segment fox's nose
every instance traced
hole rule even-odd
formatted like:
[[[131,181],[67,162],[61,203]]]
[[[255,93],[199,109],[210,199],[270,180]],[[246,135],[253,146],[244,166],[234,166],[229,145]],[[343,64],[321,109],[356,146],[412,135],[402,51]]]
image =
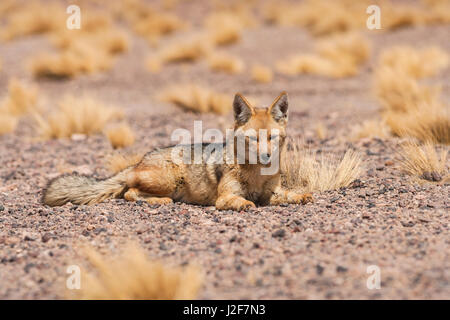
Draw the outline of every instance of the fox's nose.
[[[261,156],[261,160],[264,162],[268,162],[271,156],[269,153],[262,153]]]

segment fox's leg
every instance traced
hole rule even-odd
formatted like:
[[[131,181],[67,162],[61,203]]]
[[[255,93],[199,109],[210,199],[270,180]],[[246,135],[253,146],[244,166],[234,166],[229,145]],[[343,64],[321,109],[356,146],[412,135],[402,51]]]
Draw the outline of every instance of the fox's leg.
[[[241,194],[243,194],[241,186],[239,182],[234,179],[230,176],[225,176],[227,177],[223,177],[219,184],[218,189],[218,197],[216,201],[215,205],[218,210],[232,210],[239,211],[246,210],[252,207],[256,207],[254,203],[250,201],[245,199]]]
[[[172,168],[166,168],[155,165],[141,165],[134,168],[127,177],[127,185],[130,187],[124,195],[125,200],[134,201],[140,200],[148,202],[150,204],[166,204],[174,202],[171,198],[177,187],[177,179],[178,175],[176,169]]]
[[[305,204],[311,202],[313,202],[313,198],[311,193],[309,193],[301,194],[286,190],[280,187],[277,187],[270,198],[270,204],[273,205],[278,205],[286,203],[291,204]]]
[[[128,201],[137,201],[139,200],[148,202],[150,204],[168,204],[173,203],[172,199],[168,197],[154,197],[140,191],[136,188],[131,188],[124,194],[124,198]]]

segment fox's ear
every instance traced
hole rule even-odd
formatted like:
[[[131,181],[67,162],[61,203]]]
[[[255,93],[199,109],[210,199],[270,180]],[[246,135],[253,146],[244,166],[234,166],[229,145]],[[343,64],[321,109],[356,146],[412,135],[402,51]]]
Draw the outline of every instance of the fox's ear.
[[[282,92],[275,100],[272,104],[268,110],[268,111],[276,122],[286,122],[288,117],[288,97],[286,92]]]
[[[235,121],[238,125],[241,125],[246,123],[254,113],[254,109],[253,108],[245,98],[239,93],[237,93],[234,98],[233,105]]]

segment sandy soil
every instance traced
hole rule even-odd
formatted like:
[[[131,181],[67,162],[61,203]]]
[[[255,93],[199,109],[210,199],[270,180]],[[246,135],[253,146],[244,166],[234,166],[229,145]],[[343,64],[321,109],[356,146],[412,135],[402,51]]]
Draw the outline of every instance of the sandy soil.
[[[234,76],[211,73],[204,61],[183,68],[168,66],[159,75],[145,71],[144,61],[151,51],[144,40],[133,37],[131,51],[119,57],[115,68],[109,72],[68,81],[40,80],[36,83],[51,105],[61,95],[86,93],[124,108],[138,141],[130,150],[145,151],[172,144],[170,133],[177,128],[191,128],[195,119],[204,120],[204,127],[223,127],[231,122],[231,115],[224,117],[187,113],[155,99],[155,94],[169,84],[194,80],[231,95],[239,90],[267,104],[283,89],[290,94],[290,135],[309,142],[312,149],[340,156],[351,146],[360,151],[364,160],[364,174],[349,189],[315,194],[315,204],[263,207],[247,212],[219,212],[213,208],[181,204],[153,207],[145,203],[114,200],[92,206],[67,205],[55,208],[42,205],[39,201],[47,181],[58,174],[58,168],[64,167],[101,177],[109,175],[104,166],[106,156],[114,152],[105,137],[98,135],[79,141],[68,140],[35,141],[30,119],[23,120],[14,134],[0,136],[0,299],[26,299],[63,298],[67,265],[83,263],[76,249],[78,244],[86,242],[100,248],[114,250],[129,239],[137,240],[151,256],[176,265],[195,261],[205,270],[206,280],[199,297],[203,299],[283,299],[323,298],[330,299],[381,299],[450,298],[449,219],[449,186],[415,185],[394,166],[398,143],[396,139],[368,139],[348,143],[348,133],[354,124],[376,117],[378,105],[370,90],[375,60],[382,47],[402,43],[420,47],[434,44],[450,51],[449,27],[419,27],[381,34],[365,33],[373,43],[373,58],[359,76],[339,81],[313,76],[288,77],[277,73],[272,84],[253,83],[248,72]],[[268,64],[281,57],[311,49],[313,39],[302,29],[270,26],[246,31],[241,42],[223,50],[241,56],[249,67],[254,60]],[[44,37],[35,36],[0,45],[3,69],[0,73],[0,96],[5,96],[8,80],[13,76],[34,82],[24,64],[31,55],[50,47]],[[381,290],[368,290],[366,267],[377,264],[381,271]],[[442,94],[445,99],[450,98],[450,69],[428,81],[443,84]],[[313,130],[320,121],[327,129],[330,138],[320,141]],[[184,10],[185,14],[201,16],[201,12]]]

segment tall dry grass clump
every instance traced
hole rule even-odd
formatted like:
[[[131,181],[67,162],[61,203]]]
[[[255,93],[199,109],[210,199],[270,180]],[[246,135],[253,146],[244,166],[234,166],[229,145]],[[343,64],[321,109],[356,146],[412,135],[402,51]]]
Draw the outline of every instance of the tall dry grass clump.
[[[12,115],[1,110],[0,111],[0,135],[13,132],[16,128],[18,123],[18,117]]]
[[[428,68],[418,66],[419,62],[413,62],[416,58],[409,59],[404,56],[402,50],[398,51],[394,50],[387,53],[381,54],[380,64],[375,75],[374,92],[382,107],[382,116],[385,122],[389,125],[391,132],[395,135],[402,137],[413,137],[423,142],[450,144],[450,106],[441,101],[440,94],[440,88],[436,86],[427,86],[420,84],[416,78],[437,72],[442,63],[437,63],[432,67]],[[436,51],[433,49],[427,53],[435,55]]]
[[[20,117],[36,111],[38,99],[37,88],[32,86],[28,86],[13,78],[9,83],[7,96],[0,102],[0,134],[10,133],[14,131],[17,126]]]
[[[362,27],[365,23],[366,16],[360,14],[368,7],[361,1],[338,0],[334,1],[318,0],[308,0],[300,3],[272,1],[267,4],[263,9],[263,15],[267,22],[283,25],[305,27],[315,36],[321,36],[350,31]]]
[[[8,14],[17,7],[17,2],[14,0],[3,0],[0,4],[0,18]]]
[[[156,45],[162,37],[172,34],[187,27],[186,22],[182,21],[178,16],[171,12],[167,12],[158,10],[146,2],[141,0],[124,0],[113,3],[112,10],[115,16],[122,20],[126,21],[137,34],[148,40],[151,45]]]
[[[450,3],[446,0],[439,2],[430,2],[425,5],[414,3],[409,4],[390,1],[378,1],[360,0],[356,1],[350,0],[307,0],[300,2],[288,2],[272,1],[264,5],[262,12],[263,16],[268,23],[283,25],[305,27],[313,36],[326,36],[332,34],[349,32],[366,28],[366,21],[368,17],[365,13],[368,6],[376,4],[380,7],[381,15],[381,22],[382,30],[393,30],[405,27],[421,25],[438,24],[446,24],[450,23]]]
[[[389,112],[407,112],[411,110],[416,110],[422,106],[429,105],[434,105],[438,103],[440,90],[438,87],[435,87],[420,85],[416,79],[397,69],[395,69],[381,65],[377,70],[375,74],[375,82],[374,91],[384,111]]]
[[[380,65],[402,72],[409,76],[417,79],[436,75],[438,72],[448,67],[449,63],[449,55],[444,51],[438,47],[429,47],[421,49],[417,49],[407,46],[394,46],[383,51],[380,57]]]
[[[425,143],[424,145],[420,145],[414,142],[410,141],[401,146],[400,153],[400,167],[402,171],[416,179],[434,182],[449,181],[450,175],[449,177],[447,166],[447,158],[448,152],[445,148],[439,152],[436,150],[435,146],[429,143]]]
[[[243,29],[254,24],[254,20],[249,11],[247,6],[238,6],[234,8],[215,10],[206,17],[203,24],[204,28],[198,33],[190,38],[171,43],[161,49],[155,54],[150,57],[147,63],[148,69],[153,72],[158,72],[164,64],[170,63],[189,62],[194,62],[203,59],[208,59],[209,64],[213,70],[223,71],[231,73],[238,73],[242,68],[242,62],[238,59],[213,52],[217,47],[232,44],[240,40]]]
[[[207,38],[211,41],[213,45],[227,45],[232,44],[237,42],[241,39],[243,30],[247,26],[251,25],[253,22],[251,17],[240,15],[235,12],[229,11],[215,11],[208,15],[205,20],[204,25],[205,30],[206,28],[206,34]]]
[[[380,5],[382,15],[381,20],[382,26],[388,30],[394,30],[399,29],[404,27],[415,26],[425,24],[425,17],[423,9],[418,6],[402,4],[396,4],[389,2],[385,2]]]
[[[375,138],[373,137],[381,138],[385,138],[390,135],[390,131],[388,126],[385,121],[381,120],[366,120],[361,124],[355,125],[352,130],[352,138],[356,139],[369,138]]]
[[[160,50],[160,51],[156,56],[164,63],[193,62],[205,57],[212,51],[211,43],[207,41],[204,37],[198,36],[191,37],[193,38],[173,43]]]
[[[123,118],[123,112],[116,108],[107,106],[96,100],[89,97],[76,98],[71,96],[67,96],[60,101],[57,108],[45,117],[35,114],[37,129],[41,137],[46,139],[59,138],[68,138],[75,134],[82,134],[89,135],[103,132],[106,125],[112,122]]]
[[[361,66],[368,58],[370,54],[370,45],[368,41],[360,35],[352,33],[352,34],[337,35],[320,41],[316,44],[315,52],[310,54],[302,54],[293,56],[284,61],[279,61],[276,65],[279,72],[292,75],[299,74],[315,74],[335,78],[349,77],[358,74]]]
[[[31,60],[30,67],[32,72],[35,77],[41,77],[58,79],[71,78],[75,77],[81,74],[92,74],[92,73],[105,71],[111,68],[113,64],[111,57],[103,52],[92,48],[83,44],[77,44],[72,46],[71,46],[69,50],[64,50],[58,53],[42,53],[37,55]]]
[[[6,98],[0,103],[0,110],[1,110],[14,116],[20,116],[32,112],[35,108],[37,104],[38,91],[36,87],[26,85],[22,83],[16,79],[9,80],[8,89],[8,94]]]
[[[121,124],[114,126],[110,128],[106,129],[105,133],[109,140],[113,148],[123,148],[132,145],[135,141],[135,136],[130,126],[126,123],[121,123]]]
[[[282,181],[283,185],[288,189],[301,190],[304,192],[320,192],[338,189],[349,185],[360,176],[362,160],[359,154],[352,150],[347,151],[340,161],[330,156],[323,155],[319,155],[309,150],[301,150],[299,144],[292,144],[292,149],[286,152],[281,163]]]
[[[423,25],[431,25],[446,24],[450,23],[450,2],[445,0],[441,1],[422,1],[422,3],[415,4],[397,3],[393,1],[380,3],[382,18],[381,17],[383,28],[389,30],[393,30],[405,27]]]
[[[84,254],[92,268],[81,270],[81,288],[71,298],[91,300],[97,299],[128,300],[164,300],[187,299],[195,299],[202,285],[202,275],[198,268],[192,265],[185,267],[171,267],[159,262],[150,260],[144,250],[135,245],[129,245],[119,254],[108,253],[104,255],[92,248],[84,248]]]
[[[32,0],[20,3],[10,9],[6,18],[6,23],[2,27],[0,33],[0,39],[6,40],[10,40],[25,36],[46,33],[60,29],[62,26],[65,27],[67,16],[65,12],[65,8],[60,3],[53,1],[46,2],[44,6],[42,2]]]
[[[315,131],[317,136],[320,140],[323,140],[327,138],[328,134],[328,130],[326,126],[321,122],[318,122],[315,127]]]
[[[219,114],[226,114],[231,110],[232,104],[231,98],[227,95],[220,93],[218,93],[208,88],[197,85],[185,84],[172,86],[164,90],[159,97],[160,100],[167,102],[173,103],[188,110],[203,113],[211,112]]]
[[[261,83],[268,83],[272,82],[273,77],[273,73],[271,69],[269,67],[262,65],[257,64],[252,67],[251,72],[251,76],[254,81]]]
[[[67,30],[64,23],[59,29],[53,30],[50,34],[50,39],[57,52],[47,53],[41,53],[32,58],[30,62],[31,70],[35,76],[40,77],[65,78],[70,78],[82,74],[89,74],[104,71],[110,69],[113,65],[114,60],[117,55],[128,50],[129,43],[126,35],[121,30],[114,26],[110,17],[106,14],[94,11],[88,11],[83,14],[82,28],[78,30]]]
[[[450,24],[450,2],[446,0],[424,0],[426,7],[425,16],[425,20],[424,18],[426,24]]]
[[[211,70],[218,72],[222,72],[230,74],[234,74],[241,73],[244,68],[244,64],[242,60],[236,57],[227,54],[221,53],[214,53],[208,56],[208,63]]]
[[[448,106],[443,106],[439,104],[435,104],[433,105],[425,105],[417,110],[412,110],[406,113],[390,112],[384,113],[384,117],[387,123],[390,127],[392,133],[400,137],[414,137],[421,141],[436,144],[440,143],[450,145],[450,111]]]

